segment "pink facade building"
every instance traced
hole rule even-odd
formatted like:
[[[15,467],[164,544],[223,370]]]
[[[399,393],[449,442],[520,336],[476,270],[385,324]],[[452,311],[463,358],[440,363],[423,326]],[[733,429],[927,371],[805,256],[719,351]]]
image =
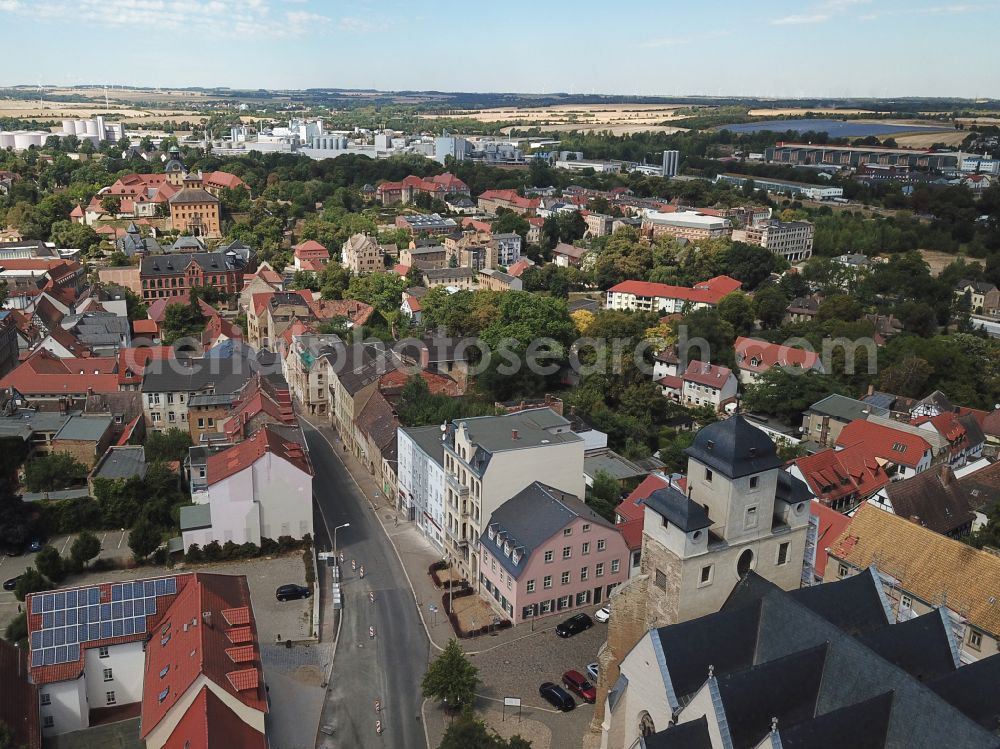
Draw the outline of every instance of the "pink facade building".
[[[595,512],[577,497],[536,481],[504,503],[493,513],[480,540],[482,556],[480,572],[481,595],[516,625],[532,618],[603,604],[616,586],[628,579],[629,551],[618,529]]]

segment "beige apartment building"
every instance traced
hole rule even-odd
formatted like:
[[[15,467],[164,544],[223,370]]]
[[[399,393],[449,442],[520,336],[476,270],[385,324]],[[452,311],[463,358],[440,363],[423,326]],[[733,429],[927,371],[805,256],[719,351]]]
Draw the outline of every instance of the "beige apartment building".
[[[172,196],[168,201],[172,228],[183,234],[208,237],[221,237],[220,212],[220,200],[201,187],[185,187]]]
[[[809,259],[812,255],[815,228],[812,223],[804,221],[783,222],[775,220],[771,220],[740,229],[733,230],[732,240],[760,246],[792,263],[802,262]]]
[[[356,274],[364,274],[385,271],[384,254],[376,239],[369,234],[354,234],[342,246],[341,262],[344,267]]]
[[[583,439],[571,431],[570,422],[547,407],[503,415],[460,419],[450,425],[443,443],[445,484],[444,507],[446,557],[478,591],[481,582],[479,539],[489,518],[502,504],[535,481],[543,481],[548,485],[578,497],[585,496]]]

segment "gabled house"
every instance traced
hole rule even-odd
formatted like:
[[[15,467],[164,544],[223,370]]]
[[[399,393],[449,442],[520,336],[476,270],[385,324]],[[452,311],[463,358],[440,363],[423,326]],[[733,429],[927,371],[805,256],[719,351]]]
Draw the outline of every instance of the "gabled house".
[[[925,416],[914,419],[913,423],[923,430],[937,434],[948,442],[947,463],[954,467],[959,467],[981,456],[986,439],[975,415],[971,413],[960,415],[955,410],[942,412],[934,416]]]
[[[836,443],[839,448],[854,447],[865,455],[867,461],[880,461],[892,481],[908,478],[928,469],[932,465],[933,452],[930,444],[919,435],[867,420],[858,419],[845,426],[841,431]]]
[[[728,367],[692,360],[681,377],[682,387],[680,402],[689,407],[707,406],[718,412],[728,404],[734,402],[738,393],[739,384],[737,378]]]
[[[818,355],[814,352],[756,339],[739,336],[735,342],[735,358],[741,384],[747,385],[757,383],[763,374],[773,367],[779,366],[787,370],[812,370],[822,374],[825,370]]]
[[[885,487],[890,481],[890,477],[883,467],[883,461],[871,455],[862,442],[837,450],[825,449],[813,454],[795,459],[788,467],[789,473],[804,481],[818,502],[839,512],[847,512]]]
[[[327,248],[315,240],[306,240],[293,247],[294,261],[293,265],[296,270],[319,272],[330,260],[330,254]]]
[[[600,604],[628,577],[628,550],[619,531],[577,497],[535,480],[492,512],[479,541],[482,552],[482,597],[515,625],[534,618]]]
[[[887,484],[879,493],[867,501],[883,510],[900,516],[940,534],[955,538],[966,536],[971,532],[975,516],[967,495],[950,466],[941,464],[908,479]]]
[[[887,609],[897,621],[907,621],[936,609],[946,615],[953,632],[962,663],[966,664],[996,657],[1000,650],[1000,611],[995,602],[1000,599],[1000,558],[986,550],[977,550],[962,542],[937,533],[905,517],[888,513],[866,503],[858,509],[847,527],[833,543],[829,544],[825,581],[829,582],[862,575],[872,565],[876,565],[888,604]],[[990,729],[994,731],[996,725],[994,716]]]
[[[191,459],[191,490],[193,505],[182,507],[180,521],[185,549],[192,544],[204,545],[212,541],[260,544],[262,538],[278,539],[281,535],[299,539],[313,532],[312,495],[312,467],[304,442],[293,440],[268,425],[238,444],[202,456],[204,448],[192,447],[198,457]]]

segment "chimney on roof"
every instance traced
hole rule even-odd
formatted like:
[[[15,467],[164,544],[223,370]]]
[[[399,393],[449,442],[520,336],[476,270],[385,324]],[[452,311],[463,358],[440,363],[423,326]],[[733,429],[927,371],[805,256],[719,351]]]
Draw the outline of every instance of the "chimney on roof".
[[[919,515],[909,515],[909,521],[919,526],[923,526],[923,523]]]
[[[202,611],[202,619],[205,625],[210,628],[212,627],[212,613],[210,610]]]
[[[942,471],[940,477],[941,482],[943,487],[948,487],[951,482],[951,477],[952,473],[951,469],[946,466]]]
[[[512,440],[516,440],[515,441],[519,439],[519,434],[517,429],[512,429],[511,432],[511,436]]]
[[[873,395],[874,391],[874,384],[869,384],[867,391],[867,395],[869,396]]]

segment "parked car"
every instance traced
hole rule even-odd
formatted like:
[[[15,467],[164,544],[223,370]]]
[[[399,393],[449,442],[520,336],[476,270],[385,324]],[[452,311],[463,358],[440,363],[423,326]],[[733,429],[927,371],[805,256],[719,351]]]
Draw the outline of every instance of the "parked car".
[[[577,695],[587,703],[593,704],[596,699],[596,689],[586,678],[583,674],[575,670],[569,670],[562,675],[562,684],[570,691]]]
[[[574,709],[576,704],[571,695],[559,686],[551,682],[545,682],[540,686],[539,691],[541,697],[559,710],[566,712]]]
[[[585,671],[587,675],[592,682],[597,682],[599,678],[599,666],[597,662],[592,662],[586,666]]]
[[[587,614],[579,613],[569,618],[555,627],[556,634],[561,637],[566,638],[586,630],[593,626],[593,621]]]
[[[35,539],[30,542],[28,551],[31,553],[36,553],[40,551],[43,547],[45,543],[43,539]]]
[[[610,604],[607,604],[600,609],[595,613],[594,618],[597,622],[602,623],[606,623],[609,621],[611,613]]]
[[[304,598],[309,598],[311,595],[311,591],[308,587],[295,584],[287,584],[281,586],[276,589],[276,600],[281,601],[296,600]]]
[[[15,590],[17,584],[23,575],[19,575],[4,581],[2,586],[4,591],[11,591]]]

